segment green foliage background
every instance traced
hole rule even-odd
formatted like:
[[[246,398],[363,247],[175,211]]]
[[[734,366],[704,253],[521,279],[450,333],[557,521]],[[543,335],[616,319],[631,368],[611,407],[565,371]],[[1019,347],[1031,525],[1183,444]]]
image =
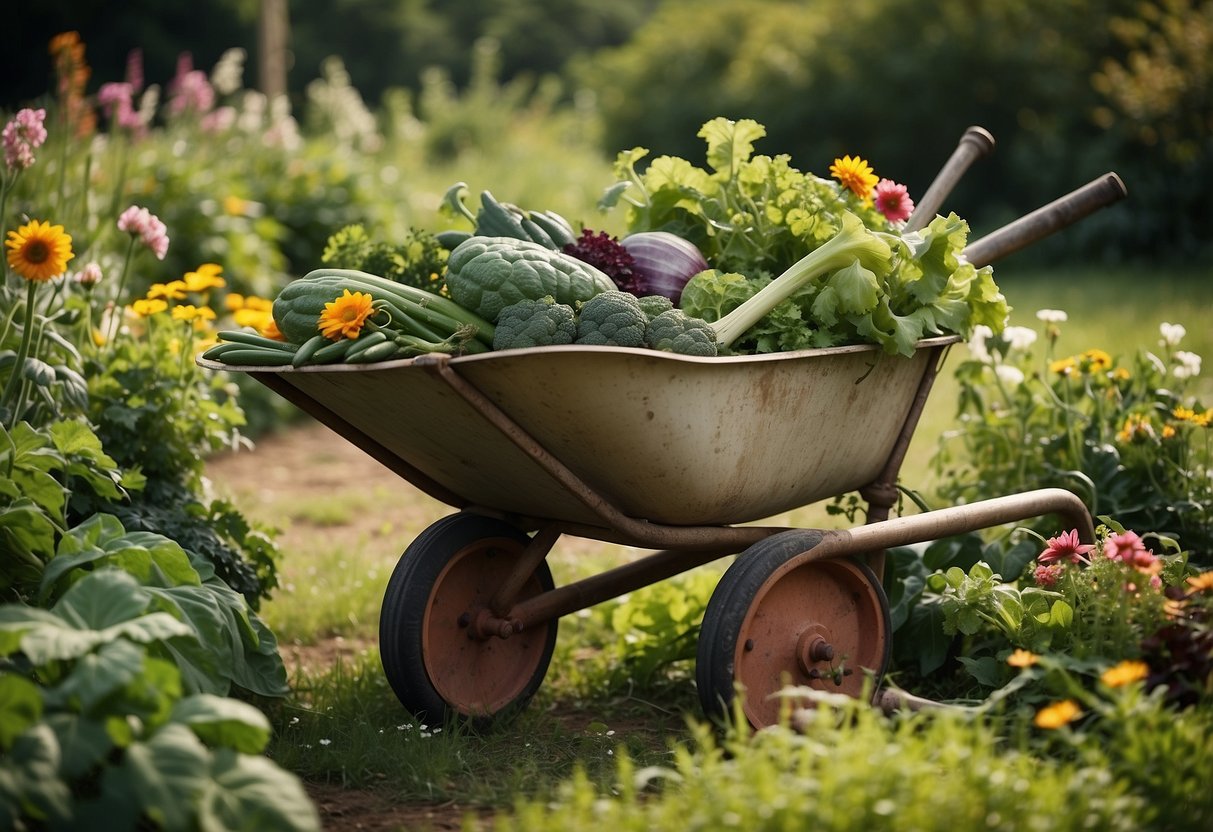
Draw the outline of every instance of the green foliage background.
[[[753,118],[770,128],[769,151],[789,152],[800,169],[822,172],[837,154],[858,154],[920,196],[967,126],[986,126],[1000,143],[993,158],[978,163],[948,203],[983,234],[1113,169],[1128,182],[1134,208],[1104,212],[1068,235],[1033,248],[1030,256],[1041,261],[1185,260],[1209,254],[1213,210],[1203,188],[1213,172],[1212,5],[1208,0],[1000,0],[978,4],[947,2],[925,6],[911,0],[632,0],[596,4],[582,0],[446,0],[297,0],[290,4],[292,40],[291,94],[297,105],[329,56],[339,56],[366,101],[421,102],[443,83],[461,91],[476,85],[477,43],[494,41],[496,68],[503,82],[553,79],[560,106],[593,112],[602,125],[599,149],[605,157],[636,144],[679,156],[696,153],[696,128],[714,115]],[[256,0],[218,0],[186,6],[135,0],[116,16],[97,3],[77,0],[19,10],[11,48],[0,59],[6,82],[0,104],[12,108],[46,89],[44,45],[56,32],[75,27],[88,44],[97,78],[118,78],[130,48],[143,48],[150,78],[170,77],[179,51],[192,51],[195,66],[210,67],[226,47],[242,46],[256,62]]]

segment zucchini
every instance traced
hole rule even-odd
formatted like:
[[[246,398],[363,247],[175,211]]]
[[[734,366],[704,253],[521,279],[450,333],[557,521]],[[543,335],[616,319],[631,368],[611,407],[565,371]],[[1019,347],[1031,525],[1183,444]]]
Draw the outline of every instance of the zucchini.
[[[373,363],[392,359],[400,353],[401,347],[393,341],[387,341],[377,343],[356,353],[352,352],[346,357],[346,363],[357,364]]]
[[[222,356],[223,363],[235,366],[286,366],[292,364],[293,354],[280,350],[249,346],[242,346],[241,348],[226,352]]]
[[[317,334],[303,343],[295,353],[292,360],[292,366],[297,367],[303,366],[313,359],[314,354],[321,348],[332,341],[322,334]]]
[[[218,332],[217,337],[221,342],[230,343],[236,343],[249,346],[270,349],[276,349],[281,351],[294,353],[297,345],[263,336],[259,334],[245,330],[228,330]]]

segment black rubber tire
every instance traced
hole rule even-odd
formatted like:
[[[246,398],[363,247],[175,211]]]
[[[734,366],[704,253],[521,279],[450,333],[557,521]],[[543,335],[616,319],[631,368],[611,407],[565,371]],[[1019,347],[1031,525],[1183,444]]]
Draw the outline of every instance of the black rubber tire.
[[[714,591],[706,608],[697,647],[696,680],[700,702],[705,715],[712,719],[723,720],[731,716],[738,681],[734,658],[743,625],[758,593],[774,572],[789,560],[815,547],[822,540],[822,532],[815,530],[792,530],[772,535],[746,549],[725,572]],[[857,567],[871,587],[878,600],[879,616],[883,623],[884,645],[878,667],[871,668],[878,684],[888,666],[891,653],[891,614],[886,595],[880,582],[866,564],[854,559],[846,559],[850,565]],[[749,696],[765,696],[777,691],[749,691]]]
[[[520,711],[539,688],[549,665],[555,646],[558,622],[554,619],[513,638],[543,639],[537,665],[509,702],[489,713],[473,713],[443,697],[427,669],[425,632],[427,611],[438,581],[453,558],[469,546],[491,541],[522,549],[529,540],[527,534],[499,519],[468,513],[458,513],[446,517],[429,526],[405,549],[385,589],[379,625],[379,648],[385,677],[403,707],[417,718],[436,724],[452,721],[473,723],[478,727],[488,727],[495,718]],[[548,564],[544,560],[535,572],[532,581],[537,580],[541,591],[552,590],[554,583]],[[432,626],[456,627],[455,621],[431,622]]]

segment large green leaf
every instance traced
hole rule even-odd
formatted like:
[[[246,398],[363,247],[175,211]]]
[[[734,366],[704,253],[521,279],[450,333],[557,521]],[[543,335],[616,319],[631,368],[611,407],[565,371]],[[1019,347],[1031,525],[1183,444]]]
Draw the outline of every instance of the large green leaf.
[[[14,739],[39,720],[42,712],[42,699],[38,687],[28,679],[13,673],[0,672],[0,749],[8,749],[12,744]]]
[[[104,760],[115,746],[115,742],[105,722],[72,713],[60,712],[47,715],[46,722],[56,735],[61,751],[60,773],[69,780],[83,776]]]
[[[165,830],[188,830],[196,827],[193,816],[197,797],[206,788],[209,777],[210,753],[196,736],[184,725],[168,724],[145,742],[136,742],[127,749],[120,764],[106,770],[102,780],[102,789],[110,796],[121,796],[140,809],[141,813]]]
[[[81,657],[64,680],[47,694],[48,704],[76,711],[90,712],[105,699],[130,684],[142,670],[145,653],[145,648],[123,639],[102,644],[96,652]]]
[[[198,826],[204,832],[265,832],[318,830],[320,826],[316,810],[297,777],[277,766],[265,757],[245,755],[225,749],[214,753],[212,768],[213,782],[209,783],[199,804]]]
[[[31,500],[23,498],[0,510],[0,566],[4,567],[5,579],[0,579],[0,586],[17,577],[13,570],[20,568],[25,572],[32,566],[38,568],[53,555],[54,548],[55,526],[45,512]]]
[[[52,827],[71,817],[72,796],[69,788],[59,777],[60,752],[55,735],[45,723],[38,723],[17,737],[7,754],[0,756],[0,828],[16,828],[16,818],[24,816],[39,821],[49,821]]]
[[[264,714],[254,706],[236,699],[205,694],[196,694],[180,700],[174,705],[171,716],[172,721],[185,724],[209,746],[229,748],[243,753],[257,754],[263,751],[271,736],[271,726]]]

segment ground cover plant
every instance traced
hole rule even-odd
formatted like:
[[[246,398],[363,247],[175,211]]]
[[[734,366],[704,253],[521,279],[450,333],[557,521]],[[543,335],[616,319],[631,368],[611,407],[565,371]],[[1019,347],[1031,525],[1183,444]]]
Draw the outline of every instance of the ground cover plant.
[[[1213,589],[1207,569],[1208,389],[1197,369],[1209,344],[1207,269],[1189,280],[1127,271],[1073,297],[1057,287],[1086,279],[1057,273],[1006,285],[1014,326],[1043,328],[1032,345],[1017,331],[956,346],[903,476],[903,510],[1066,481],[1098,505],[1101,528],[1094,548],[1047,524],[970,536],[892,555],[888,583],[898,645],[888,682],[948,706],[885,714],[855,701],[789,690],[785,723],[754,734],[738,720],[712,724],[700,717],[693,685],[695,635],[724,560],[567,617],[546,682],[528,709],[490,730],[420,721],[403,713],[383,678],[374,641],[383,586],[402,547],[446,511],[339,437],[306,421],[250,445],[242,432],[251,412],[271,424],[281,403],[192,362],[219,326],[271,332],[264,296],[299,258],[323,259],[326,246],[354,244],[359,221],[372,239],[408,240],[423,211],[390,220],[378,197],[390,168],[409,177],[406,206],[436,206],[455,171],[520,201],[577,216],[590,210],[611,166],[591,153],[522,151],[571,117],[513,103],[519,126],[494,154],[473,142],[423,179],[424,152],[377,122],[346,131],[357,97],[335,66],[316,89],[315,137],[228,81],[235,55],[209,78],[186,66],[155,120],[141,120],[116,89],[110,133],[84,143],[83,44],[67,35],[55,45],[66,79],[60,95],[9,118],[0,216],[7,238],[0,368],[0,533],[4,536],[0,635],[0,816],[14,828],[62,828],[98,810],[133,828],[351,828],[372,822],[385,828],[582,829],[612,822],[624,828],[1098,828],[1203,829],[1213,818],[1208,790]],[[590,541],[568,540],[552,558],[558,584],[594,573],[639,553]],[[470,99],[441,98],[451,123],[495,105],[489,77]],[[227,95],[236,119],[223,129],[217,102],[183,96],[206,83]],[[985,450],[1008,436],[1039,452],[1015,465]],[[814,506],[779,519],[800,527],[842,521]],[[560,155],[572,168],[557,194],[539,191]],[[342,186],[352,197],[340,211],[318,202],[315,193]],[[252,158],[268,181],[252,186],[243,165]],[[1119,319],[1117,344],[1096,342]],[[1155,501],[1139,493],[1142,478],[1154,484]]]

